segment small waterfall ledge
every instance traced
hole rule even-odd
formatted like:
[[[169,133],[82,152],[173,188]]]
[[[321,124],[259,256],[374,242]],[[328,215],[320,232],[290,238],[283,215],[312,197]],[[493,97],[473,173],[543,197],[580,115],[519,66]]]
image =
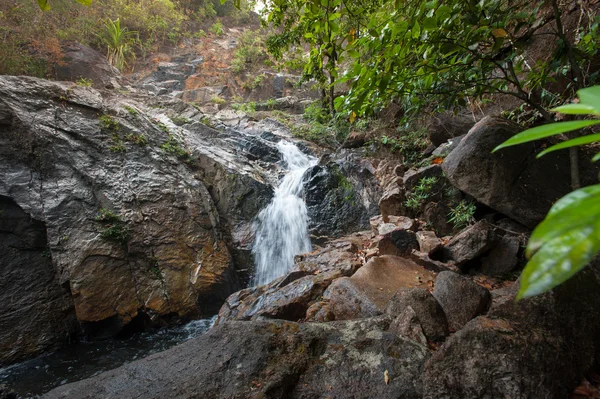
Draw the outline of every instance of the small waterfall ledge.
[[[276,146],[281,153],[288,172],[281,181],[274,194],[272,202],[260,212],[257,218],[255,242],[252,250],[256,267],[256,271],[253,281],[254,286],[266,284],[277,278],[286,274],[292,267],[294,263],[294,256],[311,250],[311,244],[308,231],[308,217],[306,205],[302,198],[303,182],[304,173],[318,162],[317,158],[302,153],[298,147],[292,143],[282,140]]]

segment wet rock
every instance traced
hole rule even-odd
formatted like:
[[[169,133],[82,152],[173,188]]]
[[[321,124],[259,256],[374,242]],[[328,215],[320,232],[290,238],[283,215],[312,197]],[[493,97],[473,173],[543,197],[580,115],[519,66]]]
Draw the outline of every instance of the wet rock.
[[[191,90],[185,90],[182,95],[182,100],[189,102],[196,102],[201,104],[205,103],[210,102],[213,98],[222,96],[226,89],[226,87],[220,86],[215,86],[213,87],[202,87],[197,89]]]
[[[569,158],[568,152],[555,152],[539,159],[535,158],[542,143],[538,142],[525,144],[504,149],[492,154],[491,152],[495,147],[522,130],[520,126],[503,118],[486,117],[475,125],[457,147],[445,159],[442,166],[447,177],[453,185],[482,203],[504,214],[529,227],[533,228],[541,221],[555,201],[570,191]],[[597,183],[598,166],[588,163],[590,158],[586,156],[580,156],[583,163],[580,168],[584,185]]]
[[[359,250],[363,250],[363,245],[370,235],[369,232],[359,232],[350,236],[327,242],[325,246],[310,253],[296,256],[293,270],[311,273],[311,274],[335,270],[339,270],[346,276],[351,276],[362,264],[358,255]]]
[[[384,318],[330,323],[296,323],[277,321],[229,322],[212,329],[205,335],[168,350],[125,365],[119,368],[79,382],[62,386],[44,395],[46,399],[97,397],[107,398],[162,397],[250,398],[254,397],[299,399],[321,397],[325,391],[328,396],[344,398],[420,398],[422,387],[420,377],[423,366],[431,354],[424,346],[387,331],[389,320]],[[388,376],[388,385],[384,381],[384,371]]]
[[[453,260],[459,267],[469,261],[475,259],[490,250],[497,242],[498,238],[487,221],[482,220],[465,229],[457,235],[452,238],[444,247],[444,255],[446,259]]]
[[[428,290],[421,288],[401,288],[393,295],[387,305],[385,312],[393,317],[397,317],[403,313],[407,307],[411,309],[424,334],[429,341],[437,342],[444,340],[449,333],[446,316],[442,308],[435,298]]]
[[[344,276],[340,269],[314,275],[308,275],[304,272],[292,272],[295,278],[284,277],[268,285],[243,290],[230,296],[219,312],[219,317],[216,323],[220,324],[229,320],[252,320],[268,318],[298,321],[305,318],[312,301],[320,297],[333,280]]]
[[[438,250],[442,247],[442,243],[440,239],[436,236],[435,232],[429,231],[420,231],[416,233],[416,237],[419,245],[420,252],[427,253],[425,254],[430,255]]]
[[[448,271],[444,271],[439,274],[436,280],[433,295],[443,309],[447,319],[449,327],[456,331],[460,329],[468,322],[475,317],[486,311],[489,306],[491,297],[488,290],[472,281],[469,277],[464,276]]]
[[[402,256],[410,254],[413,250],[418,249],[419,245],[415,233],[392,225],[389,229],[382,228],[383,235],[379,236],[374,240],[373,245],[376,245],[379,250],[379,255],[387,255]]]
[[[3,384],[0,384],[0,399],[17,399],[19,398],[17,394],[12,390],[7,387]]]
[[[8,364],[55,348],[60,344],[67,342],[70,335],[78,331],[72,300],[66,287],[61,285],[58,274],[54,269],[48,245],[45,224],[34,219],[9,198],[0,195],[0,272],[0,365]]]
[[[356,159],[350,154],[335,162],[329,162],[326,166],[318,165],[311,168],[305,174],[304,196],[310,220],[310,229],[313,234],[334,237],[364,229],[369,227],[369,218],[378,213],[376,200],[380,195],[379,187],[374,176],[372,165],[363,161]]]
[[[341,278],[334,281],[324,294],[324,298],[329,299],[331,312],[335,315],[336,320],[353,319],[378,315],[384,312],[389,300],[400,287],[424,287],[435,278],[435,274],[424,269],[407,259],[394,256],[381,256],[372,259],[349,278]]]
[[[482,258],[481,265],[481,272],[486,275],[493,276],[502,275],[513,271],[519,263],[518,254],[521,245],[520,238],[509,235],[505,235],[500,240],[496,246],[490,251],[488,255]]]
[[[63,43],[62,50],[63,56],[60,63],[57,63],[54,68],[57,80],[65,80],[75,82],[80,79],[84,78],[92,81],[92,86],[101,89],[109,89],[120,88],[124,79],[116,68],[109,64],[105,56],[97,51],[87,46],[73,42]]]
[[[229,247],[234,242],[229,232],[248,223],[270,199],[279,167],[273,164],[271,171],[249,161],[243,146],[247,142],[276,145],[252,131],[215,130],[197,123],[176,127],[164,112],[185,112],[190,107],[177,99],[155,100],[161,107],[144,111],[145,106],[117,93],[101,92],[91,88],[33,78],[2,76],[0,80],[0,110],[5,110],[9,121],[0,138],[0,195],[9,197],[32,218],[46,225],[49,251],[58,284],[70,293],[78,320],[86,331],[100,328],[114,334],[137,317],[147,317],[151,323],[161,323],[161,318],[187,318],[216,313],[226,298],[239,288],[237,274]],[[163,149],[170,135],[182,151],[189,151],[191,157],[180,157]],[[276,128],[264,123],[256,125],[256,130],[278,134]],[[108,209],[113,215],[110,220],[99,218],[100,209]],[[107,127],[98,117],[103,114],[110,115],[111,127]],[[53,292],[53,278],[46,278],[48,292]],[[147,145],[136,144],[135,139],[143,134]],[[133,113],[123,110],[126,105],[138,111]],[[155,119],[163,123],[162,129],[153,123]],[[187,115],[200,119],[196,112]]]

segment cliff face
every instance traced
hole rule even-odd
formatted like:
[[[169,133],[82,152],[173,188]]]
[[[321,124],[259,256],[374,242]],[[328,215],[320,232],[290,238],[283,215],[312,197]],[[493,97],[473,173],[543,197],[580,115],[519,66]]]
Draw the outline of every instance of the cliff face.
[[[3,77],[0,81],[2,125],[0,167],[0,194],[14,202],[10,207],[32,218],[32,225],[45,224],[47,237],[42,228],[37,230],[39,246],[45,252],[44,279],[35,274],[38,269],[29,267],[31,252],[26,248],[14,247],[11,263],[3,266],[27,275],[41,289],[68,291],[77,319],[92,330],[101,325],[114,333],[140,315],[155,319],[166,315],[195,316],[210,310],[211,302],[224,298],[238,287],[231,256],[221,233],[218,215],[207,189],[190,168],[162,149],[160,145],[168,136],[139,114],[129,119],[120,118],[114,102],[103,99],[100,93],[92,89],[28,78]],[[44,299],[34,299],[29,309],[24,302],[19,310],[37,318],[49,306]],[[3,291],[3,303],[22,300],[32,294],[24,288],[15,292]],[[39,334],[35,329],[17,324],[3,331],[13,336]],[[11,346],[18,351],[20,339]],[[61,313],[65,305],[58,308],[50,311]],[[73,331],[72,326],[58,330]],[[3,353],[0,360],[8,360]]]

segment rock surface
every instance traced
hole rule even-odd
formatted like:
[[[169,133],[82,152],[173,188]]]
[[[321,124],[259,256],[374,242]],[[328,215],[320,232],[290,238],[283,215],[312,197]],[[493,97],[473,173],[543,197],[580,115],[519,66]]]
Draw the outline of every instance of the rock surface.
[[[83,78],[91,81],[92,86],[99,89],[111,89],[120,88],[123,83],[124,79],[116,68],[109,64],[106,57],[97,51],[87,46],[73,42],[63,44],[62,49],[63,56],[61,61],[54,66],[54,70],[57,80],[63,80],[75,82]]]
[[[488,253],[488,255],[482,258],[481,272],[486,275],[492,276],[503,275],[512,271],[516,268],[519,262],[518,254],[521,246],[521,240],[517,237],[509,235],[505,235],[500,240],[496,246]]]
[[[489,310],[487,315],[476,318],[447,340],[428,362],[424,375],[424,398],[462,398],[466,399],[485,398],[567,398],[593,363],[600,343],[600,324],[597,318],[600,301],[598,294],[599,279],[597,269],[588,268],[555,290],[541,296],[514,302],[517,286],[513,286],[512,294]]]
[[[46,350],[52,349],[67,341],[70,335],[77,330],[72,298],[69,296],[68,289],[60,284],[57,273],[54,269],[48,248],[45,225],[41,222],[31,218],[16,204],[8,198],[0,196],[0,262],[0,365],[11,363]]]
[[[193,171],[160,147],[169,136],[140,115],[130,118],[119,117],[118,99],[105,100],[94,89],[32,78],[0,77],[0,108],[7,109],[12,123],[2,131],[0,155],[0,194],[12,198],[28,215],[46,224],[48,245],[59,283],[70,291],[78,319],[83,325],[107,320],[113,334],[142,313],[152,319],[167,315],[191,317],[216,311],[215,306],[238,288],[233,262],[222,232],[217,210],[205,184],[196,178]],[[143,134],[146,145],[135,144]]]
[[[309,228],[313,234],[335,237],[369,228],[369,219],[378,213],[377,202],[381,194],[372,166],[368,161],[355,159],[350,153],[346,157],[342,154],[338,159],[323,166],[319,165],[310,168],[305,175],[304,199],[306,203],[310,222]]]
[[[446,176],[455,187],[472,196],[478,201],[508,216],[529,227],[533,228],[541,221],[555,201],[570,191],[570,169],[567,151],[551,153],[539,159],[534,158],[540,151],[540,142],[524,144],[503,149],[493,154],[491,152],[495,147],[522,130],[520,126],[505,119],[494,117],[486,117],[477,123],[462,141],[445,159],[442,166]],[[597,180],[598,167],[590,164],[588,156],[581,156],[582,184],[595,184]]]
[[[262,398],[314,398],[324,396],[346,398],[420,398],[422,389],[420,378],[424,364],[430,355],[425,347],[387,331],[389,318],[327,323],[310,323],[300,324],[279,321],[229,322],[214,328],[206,334],[167,351],[159,353],[89,379],[60,387],[46,394],[42,398],[130,398],[137,397],[160,398],[194,398],[198,397],[231,399]],[[388,384],[384,380],[384,374],[388,375]]]
[[[444,247],[444,257],[455,262],[460,267],[469,261],[475,259],[490,250],[496,243],[498,239],[492,228],[487,221],[482,220],[465,229],[451,239]]]
[[[490,304],[491,296],[488,290],[472,281],[469,277],[464,276],[448,271],[444,271],[438,274],[436,281],[433,296],[441,306],[446,316],[450,328],[457,331],[473,318],[486,311]]]
[[[344,320],[375,316],[383,313],[389,300],[400,287],[427,287],[429,282],[434,280],[435,274],[426,270],[407,259],[394,256],[380,256],[370,260],[350,278],[339,278],[332,283],[323,296],[330,301],[330,310],[337,320]]]
[[[428,340],[436,342],[441,341],[449,334],[448,323],[444,311],[433,295],[425,289],[419,288],[401,288],[391,298],[386,308],[386,313],[393,317],[396,317],[402,314],[406,308],[410,307],[413,311],[418,322],[422,329],[424,334]]]

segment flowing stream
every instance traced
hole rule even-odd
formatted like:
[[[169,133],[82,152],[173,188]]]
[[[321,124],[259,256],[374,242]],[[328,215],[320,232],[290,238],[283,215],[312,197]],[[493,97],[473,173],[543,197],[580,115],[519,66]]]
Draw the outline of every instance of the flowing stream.
[[[212,325],[217,318],[196,320],[182,326],[170,327],[154,332],[141,332],[127,339],[110,339],[85,342],[77,342],[48,354],[0,369],[0,383],[15,391],[22,398],[36,398],[40,395],[60,385],[81,380],[120,366],[124,364],[170,348],[187,340],[204,334]]]
[[[311,244],[308,229],[308,218],[306,206],[302,198],[303,182],[303,176],[307,169],[317,164],[317,159],[301,152],[298,147],[288,141],[280,141],[277,146],[282,155],[288,171],[276,189],[271,203],[259,213],[256,230],[256,236],[253,251],[256,269],[253,285],[259,285],[266,284],[277,278],[286,274],[294,264],[294,256],[311,250]]]

